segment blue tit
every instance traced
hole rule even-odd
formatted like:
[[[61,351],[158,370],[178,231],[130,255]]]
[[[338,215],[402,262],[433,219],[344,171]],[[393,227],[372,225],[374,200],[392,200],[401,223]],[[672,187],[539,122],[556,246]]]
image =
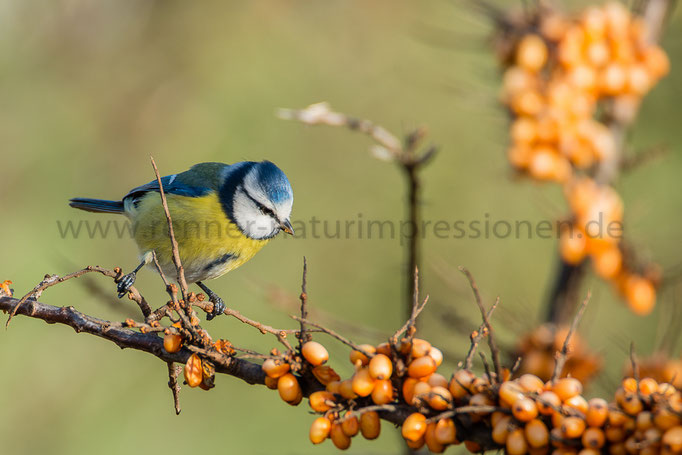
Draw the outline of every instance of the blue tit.
[[[208,319],[222,313],[225,308],[223,301],[201,282],[221,276],[247,262],[266,244],[281,231],[293,235],[294,231],[290,222],[293,200],[292,188],[285,174],[270,161],[254,162],[247,161],[229,165],[221,163],[200,163],[181,173],[162,177],[162,182],[187,282],[197,284],[214,304],[214,311]],[[133,236],[140,250],[140,265],[132,272],[124,276],[118,283],[119,298],[127,293],[139,270],[153,261],[153,251],[165,276],[173,277],[177,275],[173,261],[167,223],[160,195],[158,182],[155,180],[147,184],[134,188],[119,201],[79,198],[70,199],[70,206],[90,212],[123,214],[131,220]]]

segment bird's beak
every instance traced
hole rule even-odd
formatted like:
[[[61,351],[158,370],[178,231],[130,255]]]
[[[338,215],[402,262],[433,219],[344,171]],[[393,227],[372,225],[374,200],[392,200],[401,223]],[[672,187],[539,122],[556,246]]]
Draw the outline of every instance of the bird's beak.
[[[294,235],[294,230],[292,226],[290,221],[287,219],[282,222],[280,226],[283,231],[290,235]]]

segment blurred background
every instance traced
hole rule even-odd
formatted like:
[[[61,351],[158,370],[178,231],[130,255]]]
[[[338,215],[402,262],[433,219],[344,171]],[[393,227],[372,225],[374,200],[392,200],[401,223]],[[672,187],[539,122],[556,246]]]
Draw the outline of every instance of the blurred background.
[[[138,260],[133,240],[98,236],[61,237],[57,223],[115,219],[69,209],[67,199],[78,196],[114,199],[154,177],[148,156],[153,154],[162,174],[173,174],[201,161],[273,160],[288,174],[295,192],[294,219],[354,220],[358,217],[398,221],[404,216],[404,184],[398,168],[370,157],[368,137],[340,129],[308,126],[276,119],[275,109],[326,101],[340,111],[379,122],[400,136],[419,125],[428,125],[429,139],[440,147],[434,162],[423,171],[423,217],[433,220],[554,220],[567,212],[557,185],[539,185],[513,177],[504,154],[508,119],[498,104],[499,70],[487,42],[492,26],[462,2],[427,0],[242,2],[218,1],[193,2],[136,0],[1,0],[0,5],[0,222],[0,280],[12,279],[17,296],[26,293],[47,273],[63,274],[90,264],[131,269]],[[330,442],[315,448],[306,439],[311,420],[306,404],[291,409],[272,391],[221,375],[212,391],[182,388],[182,413],[175,417],[164,364],[145,353],[120,350],[110,342],[18,316],[8,331],[0,330],[0,439],[7,454],[60,454],[142,452],[326,453],[336,451]],[[308,300],[322,321],[358,342],[378,343],[403,322],[403,251],[398,239],[317,239],[279,237],[244,267],[210,284],[215,291],[244,314],[277,327],[295,327],[287,315],[296,312],[303,255],[309,259]],[[447,377],[468,348],[468,333],[479,323],[468,285],[456,268],[459,264],[471,269],[488,304],[499,294],[503,303],[493,319],[506,348],[541,319],[557,256],[556,239],[439,239],[429,235],[423,247],[422,290],[432,297],[422,319],[422,336],[445,351],[449,362],[440,369]],[[681,14],[678,8],[663,42],[672,62],[672,71],[646,99],[630,141],[633,150],[665,142],[671,153],[623,176],[616,185],[625,202],[626,236],[642,256],[660,263],[665,272],[679,270],[682,217],[680,108],[682,80]],[[662,290],[655,313],[643,319],[631,314],[603,281],[589,276],[583,284],[595,293],[581,329],[591,346],[603,355],[608,373],[589,390],[589,397],[608,389],[619,379],[631,339],[643,355],[654,350],[666,328],[671,306],[680,300],[673,287]],[[70,305],[97,317],[119,320],[136,315],[134,303],[116,299],[112,281],[94,276],[49,289],[40,300],[53,305]],[[207,324],[212,336],[227,338],[238,346],[267,352],[276,341],[225,317]],[[395,453],[402,445],[399,434],[386,423],[379,441],[353,440],[353,453]],[[136,285],[156,307],[167,300],[160,279],[152,271],[142,271]],[[332,365],[344,376],[351,372],[345,347],[320,334],[332,354]]]

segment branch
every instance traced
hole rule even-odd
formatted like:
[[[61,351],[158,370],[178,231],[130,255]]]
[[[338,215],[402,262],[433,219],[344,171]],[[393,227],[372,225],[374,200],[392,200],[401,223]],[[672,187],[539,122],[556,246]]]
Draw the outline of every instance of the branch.
[[[553,382],[559,378],[567,360],[570,340],[578,325],[583,315],[587,305],[591,297],[591,291],[588,292],[573,320],[570,326],[562,347],[561,351],[557,353],[556,363],[550,382]]]

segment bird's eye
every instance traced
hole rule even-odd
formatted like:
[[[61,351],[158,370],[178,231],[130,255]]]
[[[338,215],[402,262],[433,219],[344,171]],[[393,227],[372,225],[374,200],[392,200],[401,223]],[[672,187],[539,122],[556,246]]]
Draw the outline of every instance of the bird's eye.
[[[274,216],[274,212],[270,209],[261,204],[258,204],[258,206],[261,212],[262,213],[269,216]]]

